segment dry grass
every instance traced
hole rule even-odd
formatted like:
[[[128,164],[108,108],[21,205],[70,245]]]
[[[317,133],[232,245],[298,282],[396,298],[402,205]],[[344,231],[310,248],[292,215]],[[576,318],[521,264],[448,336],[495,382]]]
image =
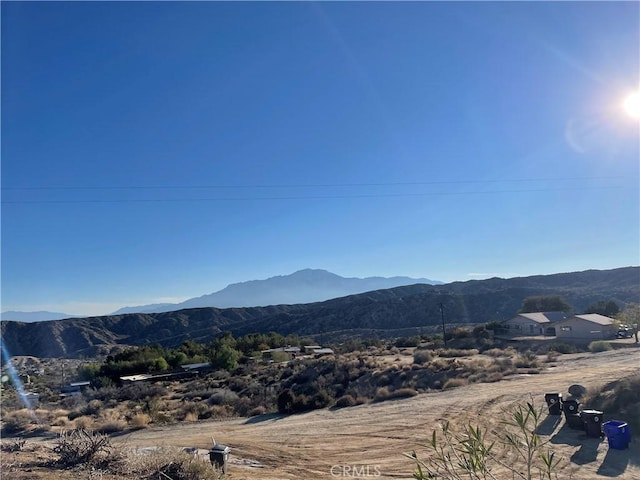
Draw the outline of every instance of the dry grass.
[[[603,411],[608,419],[615,417],[625,421],[631,426],[631,430],[637,432],[640,428],[640,374],[636,374],[596,387],[588,388],[587,393],[583,399],[583,404],[591,408]]]
[[[447,390],[453,388],[469,385],[467,384],[469,383],[467,379],[459,378],[451,378],[447,380],[446,380],[442,387],[443,390]]]
[[[130,423],[131,427],[137,429],[147,428],[151,420],[150,415],[143,413],[137,413],[131,418]]]

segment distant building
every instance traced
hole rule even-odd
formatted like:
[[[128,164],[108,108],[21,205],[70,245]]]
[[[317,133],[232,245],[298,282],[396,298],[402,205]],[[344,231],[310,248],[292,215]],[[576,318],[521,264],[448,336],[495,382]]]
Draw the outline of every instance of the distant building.
[[[322,348],[320,345],[305,345],[307,346],[302,346],[302,353],[313,353],[314,350],[318,350]]]
[[[503,333],[514,336],[530,336],[547,335],[552,336],[556,335],[556,326],[558,322],[567,318],[567,313],[555,311],[553,312],[541,312],[521,313],[512,318],[502,322]]]
[[[321,356],[334,354],[334,351],[330,348],[318,348],[320,349],[315,349],[310,352],[316,356]]]
[[[592,340],[609,339],[615,337],[617,330],[613,323],[613,319],[599,314],[585,314],[581,315],[574,315],[556,323],[556,335],[558,339]]]
[[[64,398],[64,397],[76,395],[80,395],[82,392],[90,387],[90,381],[81,381],[77,382],[73,382],[60,388],[60,396]]]
[[[40,398],[38,393],[32,392],[26,392],[22,398],[22,396],[20,397],[22,400],[26,408],[36,408],[39,406]]]

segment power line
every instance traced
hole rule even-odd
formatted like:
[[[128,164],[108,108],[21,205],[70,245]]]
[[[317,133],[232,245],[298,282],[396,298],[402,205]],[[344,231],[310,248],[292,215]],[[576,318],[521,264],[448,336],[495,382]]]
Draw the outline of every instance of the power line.
[[[342,199],[389,198],[414,197],[441,196],[478,195],[521,193],[534,193],[573,190],[604,190],[619,189],[624,187],[614,185],[608,186],[588,186],[524,189],[494,190],[430,192],[410,193],[384,193],[362,194],[326,195],[267,196],[222,197],[182,198],[175,198],[117,199],[67,199],[55,200],[51,199],[33,200],[3,200],[2,205],[19,204],[57,204],[122,203],[161,203],[165,202],[172,203],[234,201],[266,201],[289,200],[319,200]]]
[[[87,186],[69,185],[65,186],[41,185],[11,186],[3,187],[3,190],[15,191],[22,190],[165,190],[178,189],[182,190],[223,189],[248,189],[257,188],[261,189],[276,188],[323,188],[403,186],[475,184],[517,183],[536,182],[553,182],[574,181],[607,180],[621,179],[626,178],[621,176],[597,176],[595,177],[553,177],[500,179],[466,180],[445,180],[398,182],[361,182],[339,183],[307,183],[263,184],[242,184],[180,185],[102,185]]]

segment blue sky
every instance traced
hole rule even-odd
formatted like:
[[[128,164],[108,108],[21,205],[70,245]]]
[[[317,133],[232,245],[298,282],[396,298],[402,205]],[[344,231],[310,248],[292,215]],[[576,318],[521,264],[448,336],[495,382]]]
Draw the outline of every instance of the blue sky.
[[[640,5],[635,2],[438,2],[380,3],[242,2],[2,2],[2,310],[49,310],[75,314],[106,314],[122,306],[181,300],[219,290],[230,283],[290,273],[301,268],[323,268],[344,276],[404,275],[448,281],[621,267],[640,264],[639,122],[621,107],[627,95],[638,90],[640,65]]]

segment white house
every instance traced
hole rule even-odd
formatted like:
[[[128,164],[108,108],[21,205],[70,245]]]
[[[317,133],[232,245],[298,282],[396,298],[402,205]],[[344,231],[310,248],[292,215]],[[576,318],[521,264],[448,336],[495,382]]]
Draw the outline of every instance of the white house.
[[[567,339],[590,340],[608,339],[616,337],[616,329],[611,318],[598,314],[585,314],[581,315],[575,315],[560,321],[555,324],[557,337]]]
[[[502,322],[502,327],[508,335],[521,336],[556,335],[554,328],[557,323],[567,317],[567,313],[554,311],[555,312],[542,312],[520,313],[514,317]]]

